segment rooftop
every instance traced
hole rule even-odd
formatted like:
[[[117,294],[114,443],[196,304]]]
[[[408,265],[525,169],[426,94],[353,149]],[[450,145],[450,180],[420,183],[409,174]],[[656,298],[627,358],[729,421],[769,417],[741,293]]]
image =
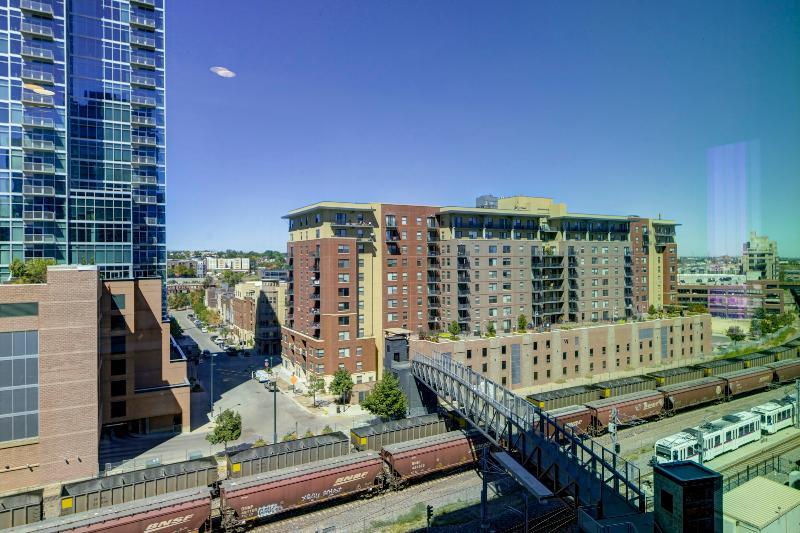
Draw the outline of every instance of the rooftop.
[[[729,517],[752,526],[757,530],[762,530],[779,518],[800,505],[800,491],[786,486],[764,477],[756,477],[723,495],[723,514]]]
[[[687,481],[721,477],[721,475],[707,467],[691,461],[679,461],[654,466],[654,470],[673,479],[681,481]]]

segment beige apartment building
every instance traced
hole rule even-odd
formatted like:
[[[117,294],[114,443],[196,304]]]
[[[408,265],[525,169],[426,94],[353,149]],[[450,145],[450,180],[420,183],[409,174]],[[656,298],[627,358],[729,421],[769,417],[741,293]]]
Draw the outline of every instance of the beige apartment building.
[[[448,357],[513,390],[555,383],[565,383],[578,378],[590,379],[595,378],[610,379],[617,374],[637,369],[664,366],[678,366],[682,362],[712,353],[711,317],[706,313],[691,316],[613,324],[605,324],[486,338],[467,338],[456,341],[439,341],[421,340],[412,335],[409,340],[409,356]]]
[[[246,257],[229,258],[207,257],[205,259],[205,270],[208,272],[214,272],[224,270],[229,270],[247,272],[250,270],[250,258]]]
[[[566,205],[547,198],[518,196],[495,199],[478,207],[401,205],[380,203],[322,202],[291,211],[284,218],[289,219],[287,317],[282,335],[284,364],[302,378],[309,372],[329,378],[339,367],[349,370],[357,381],[370,382],[382,375],[383,331],[400,328],[414,333],[445,330],[454,321],[465,334],[485,333],[491,326],[498,332],[513,332],[521,314],[532,328],[546,329],[558,324],[608,322],[645,315],[651,304],[657,308],[674,303],[677,290],[677,248],[674,221],[630,216],[568,213]]]
[[[779,280],[780,275],[780,264],[777,243],[766,236],[760,236],[752,231],[749,240],[743,244],[742,263],[743,274],[749,279]]]
[[[259,353],[267,355],[281,355],[281,326],[285,320],[286,304],[286,282],[275,280],[261,280],[238,283],[235,287],[234,297],[231,301],[234,334],[238,340],[248,345],[253,345]]]
[[[48,282],[40,284],[0,284],[0,493],[16,492],[46,485],[96,476],[98,472],[98,441],[103,431],[141,432],[178,429],[189,420],[189,387],[186,378],[186,360],[169,355],[169,324],[161,321],[161,280],[156,278],[133,281],[102,281],[96,266],[57,266],[48,268]]]

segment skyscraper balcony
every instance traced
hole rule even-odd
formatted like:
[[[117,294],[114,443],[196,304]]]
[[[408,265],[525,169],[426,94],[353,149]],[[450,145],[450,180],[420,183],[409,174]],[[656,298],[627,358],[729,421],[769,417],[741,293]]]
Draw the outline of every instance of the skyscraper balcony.
[[[150,29],[156,29],[156,20],[146,17],[138,15],[131,15],[129,21],[132,26],[145,28]]]
[[[23,68],[21,78],[24,80],[38,83],[53,84],[55,83],[54,76],[52,73],[30,69]]]
[[[53,141],[47,140],[31,139],[26,137],[23,141],[23,147],[26,149],[40,151],[46,151],[50,152],[55,151],[55,144]]]
[[[54,40],[54,32],[52,28],[37,24],[26,22],[22,22],[20,26],[20,31],[24,34],[38,38],[49,40]]]
[[[39,94],[27,91],[23,91],[21,99],[23,103],[34,106],[45,107],[54,107],[55,103],[53,96],[43,94]]]
[[[155,69],[156,65],[156,59],[148,57],[137,54],[132,54],[130,58],[130,63],[131,65],[143,68]]]
[[[53,7],[49,4],[32,0],[20,0],[20,9],[25,12],[32,13],[38,16],[52,18],[54,15]]]
[[[50,62],[54,62],[54,55],[52,51],[47,49],[42,48],[33,46],[23,46],[22,49],[21,54],[24,58],[29,59],[33,59],[41,61]]]

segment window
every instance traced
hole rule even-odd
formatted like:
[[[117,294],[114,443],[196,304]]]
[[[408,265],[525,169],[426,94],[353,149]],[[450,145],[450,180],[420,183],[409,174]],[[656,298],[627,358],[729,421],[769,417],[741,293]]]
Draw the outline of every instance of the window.
[[[38,332],[34,331],[0,332],[0,442],[36,437],[38,433],[39,404],[38,387],[39,368],[38,363]]]
[[[122,354],[126,353],[126,338],[123,334],[123,336],[114,336],[110,338],[110,354]]]
[[[123,330],[126,328],[126,324],[125,317],[121,315],[110,315],[110,326],[111,330]]]
[[[341,283],[346,283],[350,281],[350,275],[347,273],[339,273],[338,276],[338,282]]]
[[[110,365],[110,373],[112,376],[125,375],[126,373],[126,359],[118,359],[116,360],[111,360]]]
[[[660,497],[660,504],[662,508],[666,511],[671,514],[673,513],[673,495],[665,490],[661,488]]]
[[[122,396],[126,395],[126,380],[118,380],[110,382],[110,393],[112,397]]]
[[[349,253],[349,245],[341,244],[339,244],[337,248],[338,253],[343,254]]]
[[[338,338],[341,342],[342,341],[350,340],[350,333],[347,331],[341,331],[339,332],[338,333]]]
[[[350,357],[350,349],[348,348],[339,348],[338,350],[338,354],[339,358],[345,358]]]
[[[349,263],[350,265],[349,259],[339,259],[337,263],[338,264],[338,268],[349,268]]]
[[[349,316],[341,316],[339,317],[338,318],[338,325],[349,325]]]
[[[488,368],[488,367],[487,363],[483,363],[482,366],[482,372],[486,373]]]
[[[38,316],[38,302],[31,302],[29,303],[12,303],[0,304],[0,318],[8,318],[28,316]]]
[[[126,416],[126,401],[115,401],[111,403],[110,408],[111,412],[110,414],[111,418],[117,418]]]
[[[472,355],[472,351],[473,350],[470,349],[466,350],[466,357],[467,359],[471,359]]]

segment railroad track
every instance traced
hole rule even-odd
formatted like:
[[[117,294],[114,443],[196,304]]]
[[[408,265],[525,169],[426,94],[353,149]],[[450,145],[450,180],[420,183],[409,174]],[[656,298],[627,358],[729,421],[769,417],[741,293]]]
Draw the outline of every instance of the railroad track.
[[[744,458],[726,466],[718,472],[724,477],[728,477],[745,470],[749,467],[756,465],[772,457],[779,456],[800,447],[800,432],[792,437],[769,447],[763,448],[757,453]]]

